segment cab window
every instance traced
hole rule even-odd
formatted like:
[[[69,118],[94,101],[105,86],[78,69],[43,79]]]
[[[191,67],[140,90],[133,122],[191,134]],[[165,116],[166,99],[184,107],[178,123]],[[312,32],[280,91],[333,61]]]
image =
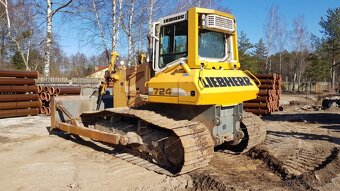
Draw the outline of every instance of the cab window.
[[[187,46],[188,42],[187,41],[188,37],[187,36],[188,32],[187,21],[183,21],[178,23],[162,26],[160,30],[160,46],[159,53],[160,51],[159,62],[159,68],[163,68],[164,67],[169,63],[177,59],[188,56],[187,55]]]

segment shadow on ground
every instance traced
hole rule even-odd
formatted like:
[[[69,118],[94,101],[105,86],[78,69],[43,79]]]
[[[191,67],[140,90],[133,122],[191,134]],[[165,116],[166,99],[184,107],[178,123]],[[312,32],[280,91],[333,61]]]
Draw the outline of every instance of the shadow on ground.
[[[66,133],[62,131],[54,129],[51,132],[50,127],[46,127],[49,132],[50,135],[55,135],[59,137],[73,142],[81,145],[89,147],[97,151],[103,152],[109,154],[115,154],[120,153],[119,148],[114,146],[110,145],[110,148],[112,148],[112,150],[107,148],[105,148],[96,144],[95,142],[89,141],[86,140],[77,135],[74,135]],[[105,144],[104,142],[103,144]]]
[[[325,124],[340,124],[340,114],[332,113],[298,113],[294,114],[276,114],[262,117],[263,120],[268,121],[281,121],[300,122],[314,123]]]
[[[340,132],[340,125],[330,125],[328,126],[319,126],[322,128],[330,130],[336,132]]]
[[[284,137],[282,138],[289,136],[305,140],[321,140],[326,141],[337,144],[340,144],[340,138],[330,136],[326,135],[319,135],[307,133],[295,132],[288,132],[272,131],[268,130],[267,133],[268,134],[274,135],[280,137]]]

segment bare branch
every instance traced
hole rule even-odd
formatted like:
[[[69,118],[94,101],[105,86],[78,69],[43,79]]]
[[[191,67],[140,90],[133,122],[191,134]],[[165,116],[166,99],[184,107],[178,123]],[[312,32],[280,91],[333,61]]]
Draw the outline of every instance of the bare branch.
[[[52,11],[52,16],[59,11],[67,7],[71,4],[73,0],[69,0],[68,2],[62,5],[56,9]]]

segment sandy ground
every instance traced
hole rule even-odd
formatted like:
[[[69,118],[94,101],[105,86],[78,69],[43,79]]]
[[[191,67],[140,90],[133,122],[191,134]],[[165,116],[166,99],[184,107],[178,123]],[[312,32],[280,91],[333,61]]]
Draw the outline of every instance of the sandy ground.
[[[49,117],[40,116],[0,119],[0,190],[340,190],[340,162],[339,155],[340,133],[340,110],[324,111],[304,111],[294,107],[284,106],[284,111],[263,118],[263,124],[267,131],[267,137],[265,143],[257,147],[246,154],[240,155],[233,155],[221,152],[216,152],[209,166],[203,168],[182,176],[170,177],[153,172],[127,162],[112,155],[112,150],[99,147],[96,143],[88,140],[75,140],[64,134],[56,134],[50,135],[47,129],[49,125]],[[283,98],[284,103],[296,98],[290,95]],[[303,96],[297,98],[303,100]]]
[[[35,116],[33,117],[28,117],[5,119],[0,119],[0,178],[1,182],[0,186],[0,190],[170,190],[179,190],[184,189],[190,184],[190,177],[186,175],[174,178],[170,178],[164,175],[160,175],[131,164],[104,152],[97,151],[95,148],[82,145],[58,136],[49,134],[46,128],[49,124],[49,117]]]

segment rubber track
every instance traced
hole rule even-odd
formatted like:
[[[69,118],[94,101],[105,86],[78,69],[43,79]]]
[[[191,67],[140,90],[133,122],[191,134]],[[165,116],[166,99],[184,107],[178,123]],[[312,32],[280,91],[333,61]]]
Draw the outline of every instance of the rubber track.
[[[138,118],[146,122],[154,125],[164,129],[170,130],[177,135],[182,143],[184,150],[184,163],[181,169],[181,171],[176,174],[173,174],[169,172],[165,172],[163,168],[157,167],[149,162],[145,161],[144,162],[136,157],[129,156],[128,154],[123,155],[119,158],[123,158],[129,159],[128,161],[146,168],[162,174],[165,174],[174,176],[186,173],[205,166],[209,163],[213,155],[214,149],[214,143],[212,139],[211,134],[207,128],[203,124],[186,120],[178,120],[172,119],[157,113],[153,111],[147,110],[140,110],[128,108],[112,108],[104,110],[114,113],[125,116],[131,117]],[[136,162],[132,162],[132,157]]]

